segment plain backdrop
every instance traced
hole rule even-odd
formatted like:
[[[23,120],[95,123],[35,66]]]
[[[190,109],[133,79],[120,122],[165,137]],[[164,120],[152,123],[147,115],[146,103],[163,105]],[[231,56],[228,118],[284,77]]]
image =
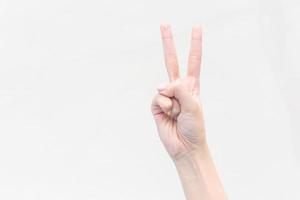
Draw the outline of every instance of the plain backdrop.
[[[204,105],[208,142],[223,183],[231,199],[256,200],[273,200],[300,199],[300,103],[300,63],[299,59],[300,45],[300,2],[296,0],[216,0],[182,1],[166,0],[162,1],[130,0],[125,1],[109,0],[0,0],[0,199],[12,200],[49,200],[92,200],[96,199],[115,200],[183,200],[184,196],[174,165],[160,142],[150,110],[150,103],[158,85],[168,80],[164,65],[159,27],[160,23],[170,23],[173,28],[182,74],[185,74],[192,25],[200,23],[203,27],[203,64],[201,76],[201,98]]]

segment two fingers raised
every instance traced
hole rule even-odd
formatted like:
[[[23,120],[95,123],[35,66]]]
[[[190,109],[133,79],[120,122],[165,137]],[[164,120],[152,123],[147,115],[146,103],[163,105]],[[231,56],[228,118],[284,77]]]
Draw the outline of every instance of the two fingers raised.
[[[161,25],[161,27],[160,27],[164,53],[165,63],[167,69],[168,75],[170,81],[173,81],[179,78],[180,76],[179,72],[179,68],[177,56],[175,45],[172,32],[170,25]],[[190,49],[188,61],[188,70],[187,75],[198,79],[200,74],[201,59],[202,51],[202,31],[200,26],[194,26],[192,30]]]
[[[152,110],[154,115],[164,113],[170,116],[174,116],[178,115],[180,111],[189,112],[194,112],[197,101],[195,101],[195,95],[190,94],[194,92],[198,93],[199,83],[200,68],[201,64],[202,46],[202,32],[200,26],[194,26],[192,30],[191,44],[188,61],[187,79],[180,79],[179,67],[175,45],[170,25],[161,25],[160,29],[161,31],[165,63],[170,83],[164,87],[158,88],[159,93],[155,97],[152,104]]]

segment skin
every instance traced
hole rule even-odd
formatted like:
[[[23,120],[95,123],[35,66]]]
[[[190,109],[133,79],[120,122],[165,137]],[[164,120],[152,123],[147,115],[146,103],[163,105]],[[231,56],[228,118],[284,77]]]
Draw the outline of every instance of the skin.
[[[188,61],[187,72],[186,76],[180,76],[177,56],[170,25],[160,25],[166,67],[169,79],[169,83],[161,85],[157,88],[157,93],[154,97],[152,103],[151,108],[154,119],[156,123],[159,136],[167,151],[174,162],[178,172],[185,194],[187,200],[222,200],[227,198],[210,154],[206,139],[204,120],[202,106],[201,102],[199,98],[200,92],[200,86],[199,82],[201,64],[202,48],[202,31],[200,26],[194,26],[192,30],[191,44]]]

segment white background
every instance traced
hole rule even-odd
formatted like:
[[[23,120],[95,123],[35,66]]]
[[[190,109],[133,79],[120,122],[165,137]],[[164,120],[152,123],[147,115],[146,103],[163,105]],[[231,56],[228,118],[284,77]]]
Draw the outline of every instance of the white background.
[[[159,140],[150,110],[150,104],[157,85],[167,80],[163,59],[159,28],[160,22],[172,24],[181,66],[181,70],[184,75],[189,46],[191,28],[193,24],[202,24],[204,30],[201,96],[205,111],[208,141],[223,183],[231,199],[256,200],[300,199],[300,122],[300,96],[299,92],[300,80],[299,56],[300,48],[300,1],[263,0],[156,1],[136,0],[119,1],[113,0],[43,0],[0,0],[0,199],[11,200],[60,199],[155,200],[183,200],[184,196],[173,164]]]

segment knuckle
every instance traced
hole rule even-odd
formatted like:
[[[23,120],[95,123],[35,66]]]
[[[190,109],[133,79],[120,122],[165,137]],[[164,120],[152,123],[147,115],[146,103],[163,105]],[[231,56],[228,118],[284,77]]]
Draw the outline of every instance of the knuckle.
[[[189,57],[190,61],[195,62],[197,62],[201,60],[201,58],[200,54],[191,54]]]

